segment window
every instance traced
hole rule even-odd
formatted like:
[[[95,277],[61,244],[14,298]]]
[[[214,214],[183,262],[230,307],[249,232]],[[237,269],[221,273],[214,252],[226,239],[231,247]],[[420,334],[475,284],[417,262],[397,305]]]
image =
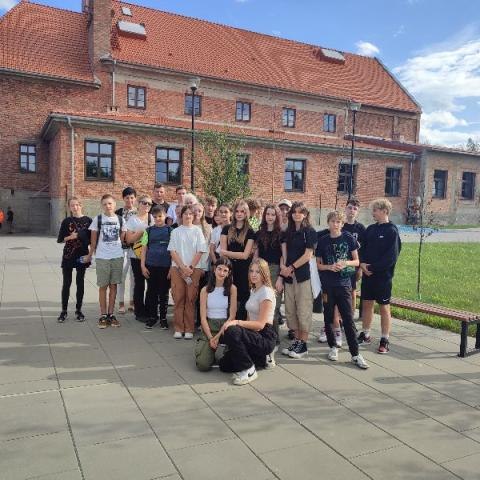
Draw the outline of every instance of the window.
[[[444,170],[434,170],[434,176],[432,194],[432,198],[441,198],[441,199],[446,197],[447,177],[448,172]]]
[[[324,120],[323,131],[326,132],[332,133],[336,132],[336,115],[334,114],[324,114]]]
[[[181,168],[182,150],[177,149],[158,147],[156,150],[156,167],[155,182],[179,184],[181,183]]]
[[[340,163],[339,166],[339,175],[338,180],[337,191],[342,193],[349,194],[351,175],[351,171],[350,164],[346,163]],[[353,175],[352,194],[356,192],[356,187],[357,165],[353,165]]]
[[[238,154],[237,157],[240,162],[239,168],[240,172],[244,174],[244,175],[248,175],[249,171],[249,154],[245,154],[241,153],[243,154]]]
[[[128,107],[134,108],[145,109],[146,107],[146,87],[128,86],[127,91],[128,89]]]
[[[251,104],[246,102],[238,101],[236,103],[236,121],[240,121],[249,122],[251,119]]]
[[[304,190],[305,164],[305,160],[286,159],[285,167],[284,186],[285,191],[294,192],[303,192]]]
[[[188,115],[192,115],[192,94],[186,94],[185,97],[185,108],[184,113]],[[201,116],[201,99],[202,97],[198,95],[195,95],[195,116]]]
[[[397,197],[395,196],[400,196],[400,184],[401,168],[386,167],[385,191],[385,195],[390,196]]]
[[[461,195],[463,199],[472,200],[474,199],[475,189],[475,184],[476,174],[472,172],[463,172],[462,177],[462,186]]]
[[[296,110],[292,108],[283,108],[282,117],[282,126],[286,127],[293,128],[295,127],[296,115]]]
[[[20,168],[21,173],[32,173],[36,172],[36,146],[27,144],[20,144],[19,150]]]
[[[109,181],[113,180],[113,170],[114,148],[114,143],[107,142],[89,141],[88,139],[85,143],[85,175],[86,179],[100,180]]]

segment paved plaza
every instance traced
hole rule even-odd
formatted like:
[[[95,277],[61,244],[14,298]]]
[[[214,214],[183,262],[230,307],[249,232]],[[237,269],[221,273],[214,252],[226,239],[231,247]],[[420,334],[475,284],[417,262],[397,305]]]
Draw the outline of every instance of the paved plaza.
[[[0,480],[60,480],[239,479],[258,480],[281,479],[422,479],[479,479],[480,466],[480,355],[457,359],[458,335],[395,320],[390,355],[379,356],[372,347],[363,351],[372,368],[363,372],[349,363],[350,356],[344,347],[336,364],[326,361],[327,347],[311,340],[309,357],[298,361],[277,356],[278,366],[273,371],[260,371],[258,380],[244,387],[232,387],[229,376],[216,369],[206,374],[195,370],[192,341],[172,339],[172,331],[147,331],[129,315],[121,318],[122,328],[101,330],[96,327],[98,313],[93,269],[87,273],[85,323],[75,323],[71,316],[65,324],[57,324],[61,281],[60,260],[61,248],[52,238],[0,236]],[[322,316],[317,314],[314,329],[318,331]]]

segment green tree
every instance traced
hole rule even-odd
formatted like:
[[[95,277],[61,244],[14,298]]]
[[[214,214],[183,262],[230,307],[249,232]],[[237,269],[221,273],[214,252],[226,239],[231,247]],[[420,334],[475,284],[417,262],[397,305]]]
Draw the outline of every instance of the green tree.
[[[465,146],[465,149],[470,152],[480,152],[480,142],[477,142],[471,138],[469,138]]]
[[[206,195],[212,195],[216,197],[220,203],[232,203],[239,198],[247,198],[252,194],[249,186],[248,177],[244,170],[245,157],[240,153],[245,143],[229,138],[227,134],[221,132],[211,131],[204,131],[199,136],[201,149],[197,163],[197,167],[200,174],[199,184]]]

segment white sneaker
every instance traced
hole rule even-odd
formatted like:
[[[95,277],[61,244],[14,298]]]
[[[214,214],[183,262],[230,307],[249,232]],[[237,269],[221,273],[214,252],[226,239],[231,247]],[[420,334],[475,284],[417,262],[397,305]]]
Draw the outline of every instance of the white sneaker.
[[[183,338],[187,340],[189,340],[193,339],[193,333],[187,332],[185,333]]]
[[[337,347],[331,347],[329,352],[328,355],[328,359],[332,361],[338,361],[338,352]]]
[[[181,339],[183,335],[182,332],[178,332],[176,331],[173,336],[174,339]]]
[[[342,333],[341,329],[340,331],[335,332],[335,339],[337,348],[341,348],[343,343]]]
[[[290,352],[293,351],[293,350],[298,342],[298,340],[296,339],[292,341],[289,347],[282,349],[281,353],[284,355],[289,356]]]
[[[248,369],[240,372],[237,372],[235,377],[233,379],[233,384],[236,385],[244,385],[249,383],[255,380],[258,376],[254,365]]]
[[[368,363],[365,360],[361,354],[360,354],[355,357],[352,357],[352,362],[360,368],[363,369],[368,369],[369,367]]]
[[[275,350],[266,356],[266,364],[265,369],[269,370],[275,368],[276,364],[276,362],[274,356]]]
[[[327,342],[327,338],[325,328],[326,327],[322,327],[322,328],[319,335],[318,340],[319,343],[325,343]]]

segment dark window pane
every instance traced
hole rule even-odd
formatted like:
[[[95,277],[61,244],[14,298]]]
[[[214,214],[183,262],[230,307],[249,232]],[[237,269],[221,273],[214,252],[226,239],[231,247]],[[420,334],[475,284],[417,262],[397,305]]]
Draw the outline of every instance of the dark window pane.
[[[168,168],[168,178],[170,182],[175,183],[179,183],[180,181],[180,165],[177,163],[169,163]]]
[[[157,170],[156,175],[156,181],[158,182],[167,183],[167,176],[166,172],[158,172]]]
[[[159,173],[166,173],[167,171],[167,163],[165,162],[157,162],[156,165],[156,171]]]
[[[98,153],[99,151],[99,144],[96,142],[87,142],[86,145],[86,152],[89,153]]]
[[[192,95],[190,94],[185,96],[185,113],[191,115],[192,113]],[[197,95],[195,97],[195,116],[199,116],[200,114],[200,109],[201,97]]]

